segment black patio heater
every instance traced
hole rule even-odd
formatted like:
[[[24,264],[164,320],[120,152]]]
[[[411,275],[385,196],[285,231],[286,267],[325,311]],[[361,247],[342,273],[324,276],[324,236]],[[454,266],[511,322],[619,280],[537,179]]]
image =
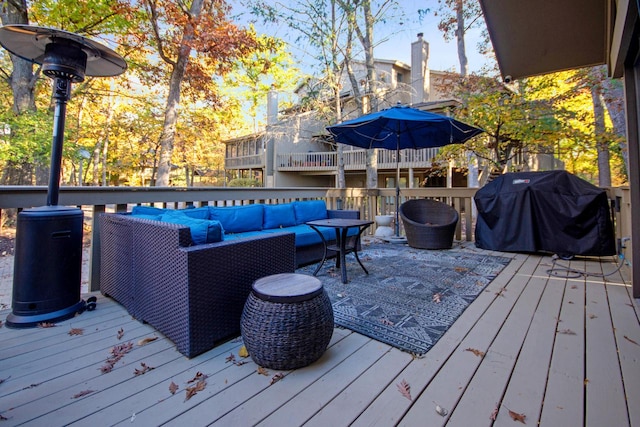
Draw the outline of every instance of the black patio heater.
[[[55,106],[50,171],[46,206],[25,209],[18,214],[15,249],[12,303],[12,313],[6,318],[6,326],[14,328],[26,328],[68,319],[85,310],[86,304],[81,297],[81,283],[83,212],[78,208],[58,205],[61,165],[67,102],[70,98],[72,83],[82,82],[85,76],[115,76],[125,71],[127,66],[123,58],[111,49],[76,34],[60,30],[26,25],[7,25],[0,28],[0,44],[12,54],[28,61],[42,65],[42,73],[53,79],[53,95]]]

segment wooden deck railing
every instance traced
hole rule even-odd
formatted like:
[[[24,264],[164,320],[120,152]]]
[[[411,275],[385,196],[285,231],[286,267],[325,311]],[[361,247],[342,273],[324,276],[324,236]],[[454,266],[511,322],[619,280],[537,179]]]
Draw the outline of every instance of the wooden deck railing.
[[[226,206],[259,203],[284,203],[296,200],[324,199],[330,209],[358,209],[362,218],[371,219],[378,215],[395,213],[395,189],[364,189],[358,188],[338,189],[316,188],[238,188],[200,187],[188,188],[166,187],[60,187],[59,205],[82,207],[91,229],[90,274],[90,290],[99,290],[99,273],[100,235],[94,217],[105,212],[125,212],[131,210],[132,206],[141,204],[162,207],[179,208],[187,206]],[[475,221],[475,210],[472,199],[477,189],[471,188],[416,188],[401,190],[400,202],[414,198],[434,198],[452,205],[459,212],[461,220],[456,231],[456,239],[472,241]],[[0,186],[0,222],[4,209],[22,209],[45,205],[47,187]],[[616,234],[618,238],[630,235],[631,225],[629,188],[611,188],[609,194],[611,199],[616,201]],[[631,242],[627,242],[627,258],[632,253]],[[375,232],[375,224],[369,232]]]

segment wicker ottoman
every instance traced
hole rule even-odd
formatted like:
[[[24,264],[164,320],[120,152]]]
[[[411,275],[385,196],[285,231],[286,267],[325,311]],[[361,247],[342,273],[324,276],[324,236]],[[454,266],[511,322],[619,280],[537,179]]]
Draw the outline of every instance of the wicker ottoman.
[[[241,319],[241,331],[245,346],[252,358],[258,365],[273,369],[286,370],[298,368],[308,365],[320,358],[326,349],[333,333],[334,323],[333,309],[327,294],[319,280],[313,276],[291,273],[284,273],[264,277],[255,281],[250,295],[245,304]]]

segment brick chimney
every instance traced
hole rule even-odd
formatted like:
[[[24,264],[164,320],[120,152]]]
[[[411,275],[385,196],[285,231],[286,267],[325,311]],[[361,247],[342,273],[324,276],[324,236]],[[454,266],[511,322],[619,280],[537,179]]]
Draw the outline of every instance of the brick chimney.
[[[411,75],[412,97],[412,104],[429,101],[430,97],[430,74],[428,66],[429,48],[429,43],[423,40],[423,33],[417,33],[418,40],[412,43],[411,48]]]

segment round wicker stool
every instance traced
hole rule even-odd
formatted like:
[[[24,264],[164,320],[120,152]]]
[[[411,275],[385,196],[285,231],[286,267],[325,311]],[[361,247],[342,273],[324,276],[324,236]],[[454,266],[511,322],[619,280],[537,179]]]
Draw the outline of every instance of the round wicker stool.
[[[245,346],[255,363],[266,368],[285,370],[299,368],[310,364],[320,358],[326,349],[333,333],[334,323],[333,309],[327,294],[319,280],[313,276],[291,273],[285,273],[264,277],[255,281],[250,295],[245,304],[241,319],[241,331]]]

